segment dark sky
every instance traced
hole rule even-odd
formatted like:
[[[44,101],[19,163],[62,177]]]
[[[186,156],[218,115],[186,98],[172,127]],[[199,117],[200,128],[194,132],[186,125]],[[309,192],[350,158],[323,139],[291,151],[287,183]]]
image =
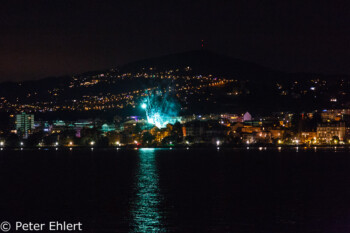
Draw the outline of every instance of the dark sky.
[[[271,1],[254,0],[200,1],[104,1],[49,0],[41,1],[32,0],[20,1],[0,1],[0,81],[33,79],[55,75],[72,74],[87,71],[112,67],[139,59],[200,48],[200,40],[205,39],[208,49],[267,66],[276,69],[294,72],[345,73],[350,75],[350,5],[347,0],[327,1],[320,0],[294,1],[279,0]]]

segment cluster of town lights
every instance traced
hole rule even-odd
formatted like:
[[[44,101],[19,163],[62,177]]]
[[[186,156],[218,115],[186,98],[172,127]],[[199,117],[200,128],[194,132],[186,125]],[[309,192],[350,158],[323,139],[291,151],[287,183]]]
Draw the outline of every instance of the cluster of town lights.
[[[292,144],[289,144],[284,141],[280,139],[276,141],[278,145],[286,144],[284,145],[290,145],[294,144],[295,146],[302,145],[300,141],[301,140],[295,139],[292,140]],[[346,144],[346,143],[335,138],[332,142],[333,145],[344,144],[342,145]],[[216,140],[214,144],[219,149],[223,144],[223,142],[219,140]],[[0,141],[0,147],[2,150],[5,146],[10,147],[12,146],[6,145],[5,141]],[[115,141],[114,145],[118,148],[119,148],[124,145],[119,141]],[[185,146],[186,144],[186,148],[189,149],[189,147],[192,143],[187,140],[183,142]],[[69,141],[65,146],[67,146],[71,147],[76,146],[73,141]],[[134,139],[133,144],[139,147],[139,146],[143,147],[139,141],[135,140]],[[25,147],[25,143],[21,140],[18,147],[22,148]],[[60,146],[60,143],[57,141],[51,145],[57,148]],[[96,141],[90,141],[89,144],[92,148],[96,145]],[[167,145],[171,147],[176,145],[173,141],[169,141]],[[310,146],[311,144],[315,145],[317,142],[314,140],[307,144]],[[40,150],[40,147],[44,147],[43,143],[41,141],[38,145]],[[245,145],[249,145],[252,143],[248,140],[247,140]],[[281,146],[278,146],[278,149],[281,150]],[[350,140],[346,141],[350,144]],[[263,147],[259,147],[259,151],[261,148]],[[251,148],[248,146],[247,149]],[[306,145],[305,148],[307,148]],[[316,146],[313,147],[316,148]]]

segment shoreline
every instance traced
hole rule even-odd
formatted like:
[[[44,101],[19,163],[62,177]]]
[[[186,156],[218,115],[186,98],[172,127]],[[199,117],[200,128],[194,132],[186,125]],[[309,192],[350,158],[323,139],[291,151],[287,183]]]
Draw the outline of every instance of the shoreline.
[[[255,150],[278,149],[276,150],[287,149],[303,149],[305,150],[310,149],[314,150],[315,149],[346,149],[346,148],[350,149],[350,144],[344,145],[314,145],[310,146],[300,145],[284,145],[279,146],[273,145],[274,146],[268,145],[257,145],[235,146],[225,146],[227,145],[219,146],[173,146],[171,147],[167,146],[161,147],[157,147],[125,146],[93,146],[95,147],[89,146],[57,146],[35,147],[2,147],[1,146],[0,151],[9,150],[87,150],[102,149],[107,150],[105,149],[118,150],[131,150],[154,149],[166,149],[170,150],[177,149],[183,149],[187,150],[192,149],[210,149],[214,150],[223,149],[242,149],[247,150],[251,149]]]

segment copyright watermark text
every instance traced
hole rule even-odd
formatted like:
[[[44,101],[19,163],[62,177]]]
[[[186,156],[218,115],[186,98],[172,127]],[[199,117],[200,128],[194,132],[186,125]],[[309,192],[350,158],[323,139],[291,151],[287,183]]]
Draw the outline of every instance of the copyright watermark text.
[[[77,222],[73,223],[64,221],[52,221],[44,223],[32,222],[25,222],[19,221],[13,222],[11,223],[7,221],[4,221],[0,223],[0,231],[4,232],[25,231],[31,231],[36,232],[40,231],[49,232],[79,232],[83,230],[82,228],[83,224],[81,222]]]

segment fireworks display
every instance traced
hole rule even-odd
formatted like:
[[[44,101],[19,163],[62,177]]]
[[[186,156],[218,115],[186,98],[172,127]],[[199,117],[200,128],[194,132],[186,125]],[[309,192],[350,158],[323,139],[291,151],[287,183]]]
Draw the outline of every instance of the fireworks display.
[[[180,117],[178,117],[179,105],[176,100],[172,97],[168,95],[164,95],[152,93],[148,93],[150,94],[142,101],[141,108],[145,110],[148,123],[152,124],[160,128],[165,128],[168,123],[173,124],[177,121],[180,121]]]

